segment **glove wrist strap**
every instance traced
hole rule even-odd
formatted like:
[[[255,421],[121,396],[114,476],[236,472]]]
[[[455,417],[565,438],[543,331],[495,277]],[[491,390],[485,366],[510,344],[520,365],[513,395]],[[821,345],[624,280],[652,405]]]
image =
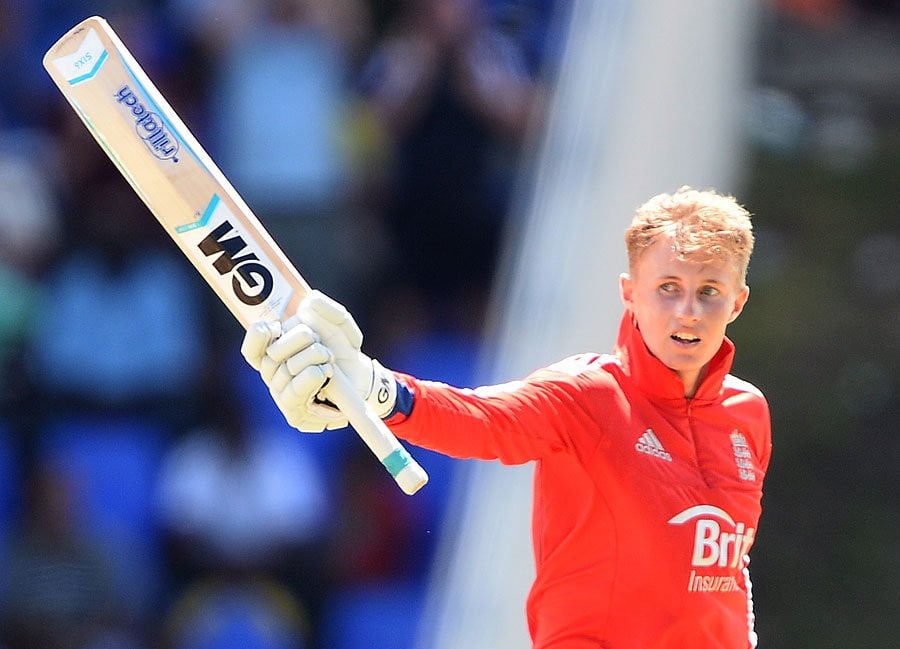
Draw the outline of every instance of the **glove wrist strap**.
[[[385,418],[393,411],[397,398],[397,382],[392,372],[384,367],[376,360],[372,358],[373,380],[372,385],[366,400],[380,418]]]

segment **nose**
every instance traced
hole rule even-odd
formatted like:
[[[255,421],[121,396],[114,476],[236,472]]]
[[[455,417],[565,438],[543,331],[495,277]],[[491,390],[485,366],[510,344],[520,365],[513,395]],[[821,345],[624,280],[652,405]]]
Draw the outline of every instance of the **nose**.
[[[683,298],[679,301],[677,309],[677,315],[680,320],[684,322],[695,322],[699,320],[700,316],[700,303],[698,298],[692,294],[686,293]]]

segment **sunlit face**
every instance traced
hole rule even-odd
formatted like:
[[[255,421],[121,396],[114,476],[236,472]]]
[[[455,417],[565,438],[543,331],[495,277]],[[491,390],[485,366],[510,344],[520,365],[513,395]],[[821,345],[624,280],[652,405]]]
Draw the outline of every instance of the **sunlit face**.
[[[632,275],[624,274],[620,277],[620,289],[624,304],[633,314],[646,344],[651,353],[667,366],[675,371],[685,384],[685,395],[692,398],[704,374],[706,366],[721,346],[727,325],[738,317],[749,295],[749,289],[743,282],[737,265],[723,260],[714,260],[702,262],[679,259],[673,250],[671,237],[660,237],[639,259]]]

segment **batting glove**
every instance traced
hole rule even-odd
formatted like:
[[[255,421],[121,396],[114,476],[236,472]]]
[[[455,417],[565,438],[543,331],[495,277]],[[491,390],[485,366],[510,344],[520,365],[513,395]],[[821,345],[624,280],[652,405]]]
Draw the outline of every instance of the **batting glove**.
[[[247,329],[241,348],[241,352],[249,364],[258,371],[276,404],[288,423],[302,432],[321,432],[327,429],[341,428],[347,425],[346,418],[333,408],[319,407],[316,396],[334,373],[333,357],[327,348],[322,345],[317,334],[304,325],[297,325],[283,333],[283,328],[280,322],[258,322]],[[288,344],[280,346],[282,352],[291,351],[290,358],[286,359],[266,353],[273,341],[287,338]]]
[[[381,419],[385,418],[393,411],[397,396],[397,382],[392,372],[361,351],[363,335],[357,324],[345,307],[319,291],[311,291],[301,303],[295,317],[319,335],[322,344],[331,352],[335,364],[362,398]],[[327,396],[327,385],[320,397]]]
[[[258,371],[269,388],[273,398],[288,422],[303,432],[316,432],[348,426],[348,419],[327,398],[327,385],[336,365],[364,400],[368,403],[378,416],[384,418],[393,410],[397,393],[396,380],[391,372],[361,352],[362,333],[346,308],[318,291],[312,291],[301,303],[296,315],[281,323],[258,323],[248,328],[241,350],[248,363]]]

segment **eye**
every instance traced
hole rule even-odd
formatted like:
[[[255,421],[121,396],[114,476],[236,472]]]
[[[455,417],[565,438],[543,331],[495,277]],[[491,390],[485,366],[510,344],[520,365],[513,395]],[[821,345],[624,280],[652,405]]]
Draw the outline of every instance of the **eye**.
[[[706,286],[701,289],[701,295],[710,297],[719,295],[720,291],[716,287],[710,286]]]
[[[673,282],[667,282],[660,285],[659,288],[660,292],[667,293],[673,293],[678,291],[678,286]]]

